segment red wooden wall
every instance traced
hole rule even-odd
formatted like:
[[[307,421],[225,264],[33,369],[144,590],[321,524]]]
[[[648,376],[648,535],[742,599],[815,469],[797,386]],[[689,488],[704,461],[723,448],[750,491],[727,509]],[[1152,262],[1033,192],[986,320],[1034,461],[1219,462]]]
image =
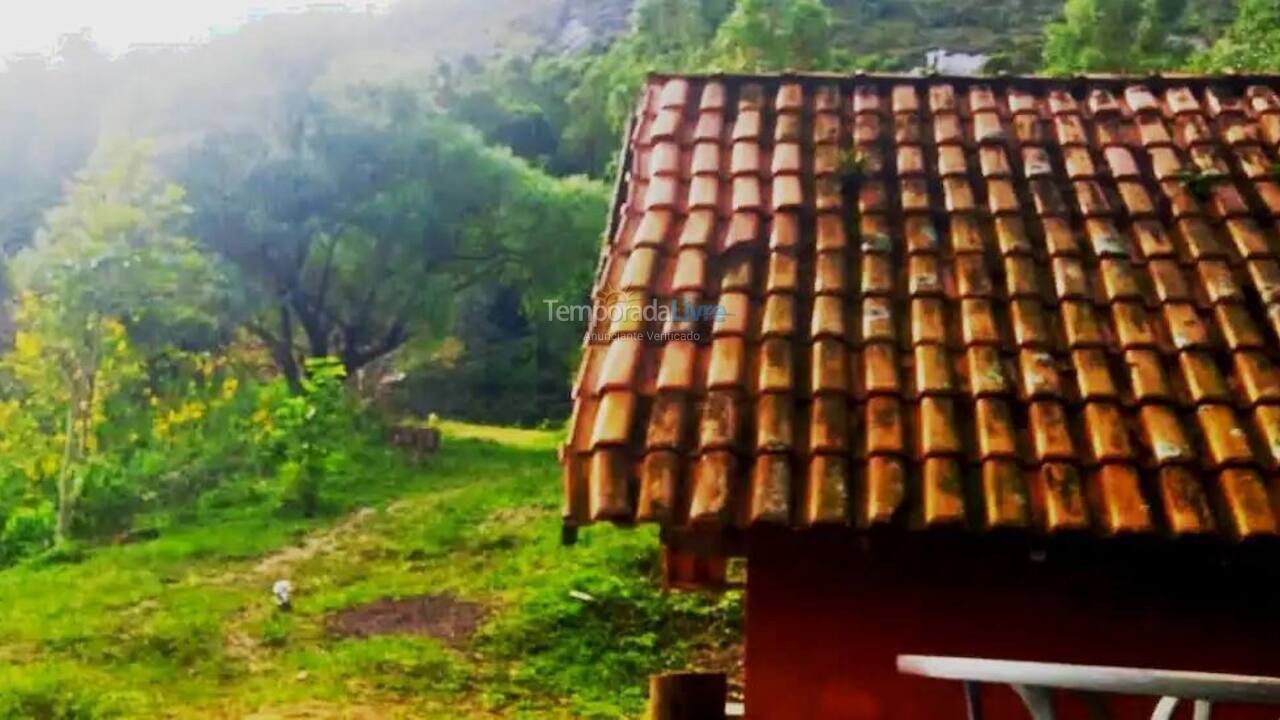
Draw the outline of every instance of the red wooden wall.
[[[1280,595],[1274,578],[1280,562],[1225,566],[1210,554],[1163,546],[1157,549],[1129,547],[1122,540],[1084,550],[1064,546],[1034,558],[1019,546],[977,545],[963,538],[911,541],[784,533],[749,540],[745,687],[748,718],[784,718],[934,720],[964,717],[962,692],[958,683],[903,676],[894,671],[894,658],[902,652],[1280,675]],[[989,720],[1028,717],[1009,689],[991,688],[985,697]],[[1221,720],[1279,717],[1280,709],[1223,708],[1214,713]],[[1117,702],[1118,718],[1148,718],[1155,700]],[[1067,720],[1085,717],[1083,709],[1066,700],[1060,709]]]

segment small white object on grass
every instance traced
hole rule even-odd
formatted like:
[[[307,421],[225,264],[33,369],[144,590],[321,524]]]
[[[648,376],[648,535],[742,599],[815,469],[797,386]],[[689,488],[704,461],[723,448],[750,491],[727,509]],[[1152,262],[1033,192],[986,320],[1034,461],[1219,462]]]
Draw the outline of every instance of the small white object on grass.
[[[582,602],[594,602],[596,599],[588,593],[576,590],[572,590],[567,594],[571,597]]]
[[[277,580],[273,585],[272,590],[278,608],[286,611],[291,609],[291,602],[292,584],[286,579]]]

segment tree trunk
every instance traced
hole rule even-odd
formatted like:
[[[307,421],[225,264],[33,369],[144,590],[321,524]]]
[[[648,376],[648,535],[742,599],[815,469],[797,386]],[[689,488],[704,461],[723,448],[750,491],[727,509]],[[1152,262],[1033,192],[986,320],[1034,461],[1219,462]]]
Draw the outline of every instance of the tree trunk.
[[[69,536],[71,520],[75,500],[71,480],[71,472],[75,459],[75,450],[79,435],[77,429],[77,409],[79,405],[79,394],[76,380],[72,378],[65,422],[65,436],[63,454],[57,485],[58,503],[55,533],[55,541],[57,545],[63,545]]]
[[[89,371],[85,381],[84,399],[79,413],[80,431],[78,446],[77,459],[83,458],[89,447],[89,439],[92,428],[92,423],[96,393],[96,371],[99,351],[99,347],[95,345],[90,355]]]
[[[295,394],[301,394],[302,390],[301,379],[301,372],[293,352],[293,328],[291,311],[287,302],[282,300],[280,307],[281,321],[281,335],[277,347],[273,348],[277,361],[291,391]]]
[[[314,312],[309,307],[301,306],[301,302],[294,302],[293,308],[307,341],[311,357],[325,357],[330,354],[329,345],[329,327],[320,317],[318,313]]]

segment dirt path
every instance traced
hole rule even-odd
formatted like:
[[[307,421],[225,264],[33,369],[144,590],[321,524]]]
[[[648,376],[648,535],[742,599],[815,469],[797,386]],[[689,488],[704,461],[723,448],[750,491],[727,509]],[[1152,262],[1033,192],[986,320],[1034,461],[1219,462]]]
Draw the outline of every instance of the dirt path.
[[[343,538],[351,536],[378,514],[376,510],[366,507],[355,512],[333,526],[308,534],[300,544],[287,547],[267,555],[250,567],[222,573],[211,580],[213,584],[261,586],[263,602],[251,602],[228,620],[225,632],[225,647],[228,655],[247,663],[251,671],[265,665],[261,641],[249,630],[274,610],[269,593],[272,584],[278,579],[287,579],[296,567],[324,553],[336,552]],[[300,715],[299,717],[343,717],[347,716]]]
[[[337,524],[325,530],[309,534],[302,544],[288,547],[266,556],[253,567],[251,574],[268,579],[283,577],[295,566],[311,559],[323,552],[332,552],[336,550],[342,537],[352,533],[378,514],[376,510],[366,507],[355,512]]]

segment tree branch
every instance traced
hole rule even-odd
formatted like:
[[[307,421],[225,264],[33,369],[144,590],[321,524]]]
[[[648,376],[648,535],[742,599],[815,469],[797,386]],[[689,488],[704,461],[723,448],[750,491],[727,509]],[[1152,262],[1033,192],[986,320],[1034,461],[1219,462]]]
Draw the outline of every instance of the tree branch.
[[[387,332],[379,342],[362,350],[358,350],[349,345],[345,347],[343,362],[348,374],[352,374],[368,363],[393,351],[406,342],[409,336],[404,322],[398,320],[391,325]]]
[[[320,280],[316,295],[315,303],[318,309],[323,311],[329,286],[336,249],[340,236],[334,235],[328,245],[323,266]]]

